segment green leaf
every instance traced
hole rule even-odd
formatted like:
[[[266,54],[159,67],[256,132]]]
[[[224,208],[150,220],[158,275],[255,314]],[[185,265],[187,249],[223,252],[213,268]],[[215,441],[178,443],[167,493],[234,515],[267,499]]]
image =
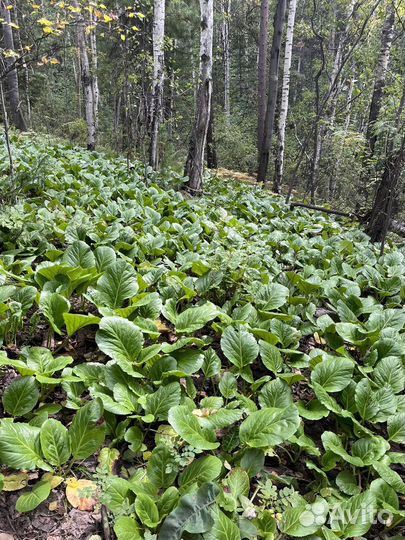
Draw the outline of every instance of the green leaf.
[[[239,432],[241,443],[254,448],[265,448],[278,445],[282,443],[295,433],[298,428],[300,421],[298,412],[295,406],[291,406],[287,409],[267,408],[251,413],[249,417],[242,422]]]
[[[64,319],[63,315],[70,310],[70,303],[65,297],[55,292],[52,293],[43,291],[40,297],[39,306],[41,310],[50,323],[54,331],[58,334],[62,335],[62,328],[64,324]]]
[[[116,361],[122,369],[129,368],[136,362],[142,349],[144,340],[142,334],[136,325],[129,320],[118,317],[104,317],[100,323],[100,328],[96,335],[96,342],[101,351],[102,351]]]
[[[179,484],[182,492],[186,491],[194,484],[202,485],[203,483],[212,481],[219,477],[221,473],[223,465],[221,460],[215,456],[205,456],[194,461],[183,470],[179,477]]]
[[[284,363],[280,352],[278,348],[271,344],[260,339],[259,343],[260,355],[263,363],[268,370],[275,374],[281,371],[283,367]]]
[[[62,423],[54,419],[47,419],[41,427],[40,438],[42,452],[48,462],[52,465],[60,467],[67,462],[71,455],[70,448],[70,443],[67,429]]]
[[[15,379],[9,384],[5,390],[2,398],[4,410],[9,414],[16,417],[21,416],[33,410],[39,399],[39,390],[34,377],[23,377],[21,378]]]
[[[210,442],[204,435],[203,431],[198,422],[198,421],[187,406],[177,406],[170,409],[168,416],[169,423],[180,437],[195,448],[202,450],[210,450],[218,448],[219,443]]]
[[[99,324],[101,318],[96,316],[90,315],[74,314],[68,313],[64,313],[63,316],[67,331],[69,337],[75,334],[79,330],[87,326],[92,325]]]
[[[165,386],[161,386],[156,392],[147,395],[145,399],[145,414],[152,414],[156,420],[166,421],[170,408],[180,404],[181,392],[180,384],[176,381]]]
[[[159,512],[157,507],[152,498],[145,494],[141,493],[136,497],[135,504],[135,509],[136,513],[140,520],[142,524],[149,528],[155,528],[159,523]]]
[[[114,526],[114,530],[117,540],[143,540],[143,536],[136,521],[133,517],[125,516],[119,516],[116,520]]]
[[[405,444],[405,412],[403,412],[389,418],[387,423],[388,431],[388,436],[389,440],[401,444]]]
[[[302,505],[295,507],[289,507],[284,511],[280,527],[281,532],[290,537],[305,537],[315,533],[325,522],[328,510],[328,506],[325,500],[320,498],[311,505]]]
[[[147,474],[150,481],[156,488],[166,488],[173,484],[178,472],[178,467],[172,453],[166,445],[162,445],[155,448],[153,451],[147,467]]]
[[[32,511],[48,498],[51,491],[51,483],[48,481],[40,481],[34,486],[30,492],[22,495],[17,499],[16,504],[16,510],[23,513]]]
[[[284,409],[293,404],[293,398],[291,390],[288,384],[284,381],[280,379],[275,379],[265,384],[261,390],[258,399],[261,408],[266,408],[264,407]]]
[[[330,451],[344,459],[346,461],[355,466],[361,467],[364,465],[362,459],[358,457],[350,455],[344,448],[341,440],[338,435],[332,432],[326,431],[321,435],[323,445],[325,449]]]
[[[253,335],[241,328],[242,329],[237,330],[230,326],[224,330],[221,340],[221,348],[227,359],[241,371],[245,367],[254,362],[259,353],[259,347]]]
[[[111,266],[113,266],[116,261],[116,256],[115,251],[111,247],[105,246],[98,246],[94,252],[95,262],[96,268],[99,273],[103,272]]]
[[[127,497],[130,492],[131,485],[129,481],[115,476],[108,476],[105,482],[103,493],[102,502],[107,506],[109,510],[115,514],[120,514],[124,505],[128,502]]]
[[[119,260],[112,264],[108,267],[102,277],[98,280],[96,288],[92,295],[97,306],[105,306],[114,309],[122,307],[125,301],[135,296],[139,288],[135,271],[130,264],[121,260]]]
[[[221,361],[216,352],[211,348],[204,351],[204,358],[202,368],[201,368],[206,378],[210,378],[218,375],[221,369]]]
[[[230,399],[236,396],[238,389],[237,385],[237,381],[234,375],[230,372],[225,372],[222,376],[219,383],[219,389],[223,397],[227,399]]]
[[[83,241],[77,240],[70,245],[66,250],[62,260],[63,262],[72,267],[90,268],[95,266],[95,258],[92,252],[90,247]]]
[[[272,311],[281,307],[286,303],[289,296],[289,292],[288,288],[280,284],[276,283],[272,283],[261,287],[256,296],[256,301],[258,306],[263,310],[268,311]]]
[[[372,466],[382,479],[389,485],[397,492],[401,494],[405,494],[405,484],[401,477],[398,473],[394,471],[387,465],[383,463],[379,462],[374,462]]]
[[[201,306],[188,309],[177,315],[175,323],[176,328],[176,332],[190,334],[204,327],[209,322],[216,318],[220,312],[216,306],[210,302],[208,302]]]
[[[353,374],[354,364],[351,360],[343,357],[335,357],[329,356],[325,359],[316,365],[311,375],[311,380],[319,384],[328,392],[338,392],[344,389],[350,382]]]
[[[337,533],[342,538],[346,539],[363,536],[368,532],[374,520],[374,516],[377,510],[376,500],[374,495],[370,490],[354,496],[349,499],[349,500],[342,502],[335,507],[330,517],[330,528]]]
[[[400,358],[395,357],[386,357],[380,361],[374,369],[373,376],[374,381],[381,387],[388,385],[392,388],[395,394],[397,394],[404,391],[405,387],[405,369]]]
[[[69,431],[69,437],[73,458],[76,460],[84,460],[97,451],[100,447],[104,440],[105,432],[105,427],[97,424],[102,417],[103,411],[101,400],[97,399],[86,404],[76,413]]]
[[[360,489],[358,485],[358,481],[351,471],[341,471],[336,478],[336,483],[340,490],[344,493],[351,496],[356,495],[360,493]]]
[[[214,483],[204,483],[195,494],[187,494],[180,498],[178,505],[169,515],[164,522],[158,534],[158,540],[181,540],[184,531],[197,534],[205,533],[212,528],[214,521],[212,517],[211,510],[217,496],[220,490]]]
[[[364,420],[369,420],[373,419],[378,412],[379,406],[375,394],[372,389],[370,381],[365,378],[357,383],[355,391],[355,403],[358,411],[361,416]]]
[[[4,420],[0,424],[0,462],[11,468],[21,470],[31,470],[36,468],[40,468],[46,470],[52,470],[43,461],[40,448],[40,443],[39,439],[40,429],[31,425],[22,423],[15,423]]]
[[[241,540],[241,536],[240,531],[236,523],[229,518],[217,507],[212,510],[212,517],[214,518],[214,522],[212,528],[204,537],[208,540]]]

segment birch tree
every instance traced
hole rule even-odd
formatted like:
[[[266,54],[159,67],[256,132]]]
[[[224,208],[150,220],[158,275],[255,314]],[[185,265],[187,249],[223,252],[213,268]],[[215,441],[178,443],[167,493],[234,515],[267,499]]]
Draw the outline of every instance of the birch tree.
[[[269,18],[269,0],[262,0],[261,3],[260,24],[259,39],[258,64],[258,150],[260,153],[261,146],[263,139],[266,112],[267,98],[267,60],[268,40]]]
[[[276,169],[273,187],[273,192],[280,193],[283,179],[284,165],[285,139],[286,124],[287,120],[289,104],[290,80],[294,33],[297,0],[290,0],[288,11],[288,16],[286,38],[284,61],[281,99],[280,112],[278,124],[278,152],[276,162]]]
[[[164,83],[165,74],[164,73],[164,47],[165,25],[165,0],[154,0],[153,40],[153,62],[154,66],[153,79],[153,90],[151,112],[151,137],[149,153],[149,164],[155,171],[158,167],[158,148],[159,130],[163,116],[163,105]]]
[[[207,133],[210,117],[212,94],[213,39],[213,0],[200,0],[201,25],[200,48],[200,78],[197,99],[195,120],[190,140],[188,155],[185,167],[185,176],[188,176],[188,188],[194,193],[200,193],[202,189],[202,185],[204,161]]]
[[[95,30],[95,24],[90,25],[89,31],[88,26],[78,2],[74,0],[73,4],[78,13],[76,37],[78,50],[80,59],[81,81],[84,99],[84,105],[85,117],[87,128],[87,148],[93,151],[96,147],[97,139],[98,117],[98,107],[99,95],[97,75],[97,48]]]
[[[375,126],[379,116],[382,104],[385,86],[387,72],[390,60],[391,50],[394,32],[395,18],[395,4],[391,1],[387,5],[386,13],[381,35],[381,45],[380,52],[376,67],[373,92],[370,106],[366,137],[367,139],[369,153],[368,158],[371,159],[374,154],[377,137]]]
[[[15,52],[14,41],[11,16],[10,12],[7,8],[7,4],[4,0],[0,0],[0,15],[3,20],[2,25],[4,47],[6,51],[9,51],[9,54],[4,55],[4,59],[0,60],[5,64],[3,67],[7,72],[6,79],[11,122],[18,130],[26,131],[27,127],[21,108],[18,77],[16,66],[11,66],[14,62],[13,53]]]
[[[258,181],[265,183],[270,155],[272,139],[274,128],[278,86],[280,53],[281,44],[286,7],[286,0],[278,0],[274,20],[274,26],[269,73],[269,79],[268,100],[264,126],[264,131],[262,140],[260,146],[259,160]]]
[[[221,7],[222,16],[221,29],[221,36],[223,52],[224,80],[224,111],[227,123],[229,124],[231,115],[230,96],[231,61],[230,40],[230,22],[231,0],[222,0]]]

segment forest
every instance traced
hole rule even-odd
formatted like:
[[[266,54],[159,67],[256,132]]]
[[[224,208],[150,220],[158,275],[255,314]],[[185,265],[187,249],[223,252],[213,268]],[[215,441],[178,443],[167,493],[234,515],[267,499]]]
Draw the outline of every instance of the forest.
[[[0,540],[405,540],[405,1],[399,0],[0,0]]]

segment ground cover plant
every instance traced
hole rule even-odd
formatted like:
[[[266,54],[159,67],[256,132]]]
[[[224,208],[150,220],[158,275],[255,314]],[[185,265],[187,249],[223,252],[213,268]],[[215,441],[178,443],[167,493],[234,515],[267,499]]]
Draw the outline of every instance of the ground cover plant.
[[[14,140],[14,188],[4,192],[0,220],[0,336],[1,340],[0,501],[19,519],[45,508],[59,516],[71,506],[84,514],[102,514],[99,533],[122,540],[220,540],[309,538],[329,540],[359,538],[401,538],[404,533],[405,355],[405,263],[402,249],[391,245],[383,257],[358,227],[306,210],[291,211],[282,200],[259,188],[211,179],[206,184],[207,195],[196,200],[180,193],[181,179],[174,174],[145,173],[143,165],[61,145],[49,145],[24,137]],[[64,538],[88,538],[66,530]],[[0,515],[0,526],[7,533],[7,521]]]

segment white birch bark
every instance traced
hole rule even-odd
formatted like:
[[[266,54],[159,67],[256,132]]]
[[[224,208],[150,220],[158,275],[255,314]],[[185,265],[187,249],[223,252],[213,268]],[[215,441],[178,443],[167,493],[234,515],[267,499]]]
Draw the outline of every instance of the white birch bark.
[[[231,0],[222,0],[221,6],[222,18],[221,33],[223,52],[224,80],[224,111],[227,123],[230,123],[231,110],[230,103],[230,90],[231,68],[230,39],[230,20]]]
[[[204,158],[210,114],[212,95],[213,40],[213,0],[200,0],[201,22],[200,53],[200,79],[197,99],[196,116],[190,142],[188,155],[185,167],[185,175],[189,177],[188,188],[194,193],[201,193],[204,162]]]
[[[158,165],[158,146],[159,130],[163,116],[163,109],[164,77],[165,77],[164,68],[164,47],[165,25],[165,0],[154,0],[153,42],[153,59],[154,63],[153,84],[153,90],[151,112],[151,138],[149,152],[149,164],[153,169],[157,169]]]
[[[281,101],[278,128],[278,154],[276,164],[276,174],[273,189],[276,193],[280,193],[283,179],[284,167],[285,137],[287,119],[289,104],[290,81],[294,33],[296,11],[297,5],[297,0],[290,0],[288,11],[288,16],[286,38],[282,86]]]

